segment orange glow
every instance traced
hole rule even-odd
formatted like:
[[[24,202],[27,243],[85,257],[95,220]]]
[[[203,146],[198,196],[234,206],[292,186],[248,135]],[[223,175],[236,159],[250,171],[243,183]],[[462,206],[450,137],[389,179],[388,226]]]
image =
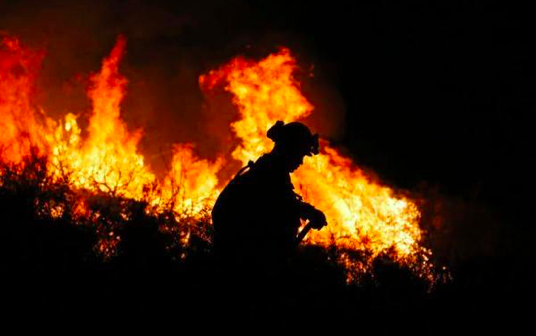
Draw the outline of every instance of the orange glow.
[[[298,83],[292,78],[292,73],[295,69],[295,60],[291,57],[289,49],[282,49],[278,52],[257,63],[240,58],[234,59],[227,65],[216,71],[212,71],[208,74],[200,77],[200,84],[204,90],[211,90],[219,83],[226,83],[226,89],[233,94],[233,103],[237,106],[241,119],[231,124],[231,128],[242,142],[232,153],[233,157],[245,164],[251,160],[256,160],[259,156],[268,151],[273,147],[272,141],[266,137],[266,130],[278,120],[289,122],[305,117],[312,112],[313,107],[301,94]]]
[[[19,164],[25,156],[29,155],[32,146],[41,153],[45,150],[46,144],[43,134],[43,129],[46,122],[38,122],[40,116],[38,111],[32,104],[31,98],[35,88],[34,84],[44,52],[35,52],[21,45],[17,39],[5,37],[1,40],[0,51],[0,130],[0,158],[4,163]]]
[[[352,261],[345,252],[340,254],[340,261],[350,268],[355,270],[366,269],[368,263],[381,254],[388,253],[400,263],[413,264],[421,257],[427,259],[429,252],[420,246],[422,232],[418,225],[420,216],[419,209],[411,199],[397,194],[390,188],[370,179],[349,159],[342,156],[325,141],[321,141],[321,154],[305,159],[304,163],[293,175],[293,184],[305,200],[324,212],[327,216],[329,225],[320,231],[312,231],[306,242],[326,247],[333,244],[341,251],[368,252],[368,260]],[[288,49],[283,48],[277,53],[271,55],[257,63],[240,58],[234,59],[227,65],[200,78],[200,83],[205,90],[211,90],[220,85],[233,94],[233,101],[240,114],[240,119],[231,125],[237,137],[243,142],[233,153],[233,157],[245,164],[250,160],[254,160],[272,148],[273,144],[265,135],[267,130],[278,120],[288,122],[301,119],[311,114],[314,108],[301,93],[299,84],[292,75],[296,67],[295,62]]]
[[[223,163],[223,159],[218,159],[215,163],[197,158],[193,151],[193,145],[175,145],[173,158],[170,172],[164,180],[161,189],[161,193],[160,197],[153,199],[153,204],[158,208],[162,206],[168,207],[170,206],[179,217],[193,217],[205,210],[208,210],[215,201],[219,193],[217,188],[218,180],[216,176],[217,172],[221,169]]]
[[[162,181],[158,181],[139,152],[138,145],[142,135],[141,129],[131,133],[121,118],[121,103],[125,96],[127,81],[119,72],[119,64],[124,52],[126,41],[120,36],[109,56],[104,59],[100,71],[90,76],[90,85],[87,91],[92,107],[86,138],[82,138],[82,131],[77,122],[77,116],[69,112],[60,123],[43,116],[39,120],[32,105],[32,90],[42,54],[30,52],[15,39],[4,38],[0,56],[0,90],[0,122],[8,131],[0,134],[1,159],[3,163],[20,164],[25,156],[30,155],[30,147],[35,147],[48,158],[47,172],[56,180],[67,181],[73,188],[101,192],[130,199],[146,201],[156,208],[162,210],[164,204],[174,203],[174,210],[182,215],[187,211],[192,216],[203,209],[209,208],[218,194],[216,174],[222,164],[222,159],[212,162],[198,158],[193,151],[193,146],[187,144],[176,146],[169,174]],[[75,213],[80,215],[88,210],[82,201],[75,206]],[[53,208],[53,214],[60,215],[60,208]]]
[[[17,39],[5,37],[0,46],[0,131],[0,162],[7,164],[22,164],[24,158],[30,155],[32,147],[48,158],[47,174],[55,180],[67,182],[72,189],[92,193],[104,193],[114,196],[147,202],[155,214],[171,210],[177,218],[202,218],[211,207],[226,181],[218,181],[218,175],[225,161],[223,153],[215,162],[197,157],[192,144],[175,145],[169,172],[164,178],[158,180],[137,148],[143,134],[141,130],[129,131],[121,116],[121,104],[126,94],[127,79],[119,73],[119,65],[127,43],[121,36],[98,72],[90,76],[90,84],[87,93],[92,105],[87,134],[84,138],[75,114],[68,114],[60,121],[50,120],[32,100],[33,91],[43,53],[32,51],[21,45]],[[387,253],[398,262],[416,269],[425,277],[430,252],[421,246],[423,233],[419,227],[420,211],[413,200],[372,179],[325,141],[321,141],[321,154],[306,159],[304,165],[293,174],[293,183],[305,200],[324,212],[330,224],[320,231],[311,232],[305,242],[325,247],[334,246],[339,250],[339,261],[351,271],[359,272],[366,271],[374,257]],[[278,120],[288,122],[301,119],[311,114],[315,108],[301,93],[299,84],[293,76],[297,64],[288,49],[282,49],[258,62],[237,58],[220,68],[200,77],[199,82],[202,89],[209,92],[223,86],[232,96],[240,118],[229,126],[241,142],[232,153],[232,158],[244,164],[271,150],[273,144],[266,136],[266,130]],[[91,216],[91,211],[81,195],[74,202],[73,209],[75,216]],[[98,249],[105,252],[113,249],[118,240],[111,239],[99,245]],[[61,206],[49,205],[51,216],[61,217],[65,209]],[[351,258],[352,252],[366,252],[367,260]]]
[[[142,199],[144,186],[154,182],[155,178],[144,163],[144,157],[138,153],[137,146],[141,136],[141,131],[130,133],[120,116],[120,104],[125,95],[126,78],[118,73],[118,68],[125,45],[125,40],[120,37],[109,56],[103,62],[100,72],[92,75],[88,95],[92,103],[92,112],[89,122],[87,139],[82,141],[80,135],[81,131],[78,126],[74,115],[67,115],[64,122],[56,132],[56,141],[52,150],[52,171],[66,175],[75,187],[106,192],[138,200]]]

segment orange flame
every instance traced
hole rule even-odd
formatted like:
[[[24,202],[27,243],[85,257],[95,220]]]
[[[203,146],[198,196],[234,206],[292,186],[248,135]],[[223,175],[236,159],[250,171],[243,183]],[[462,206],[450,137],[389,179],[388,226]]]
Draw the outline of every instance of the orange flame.
[[[11,38],[4,38],[0,56],[0,117],[0,122],[9,132],[0,133],[1,163],[21,163],[23,158],[29,155],[31,146],[36,147],[49,158],[48,173],[55,179],[66,181],[74,188],[109,193],[113,195],[136,200],[144,200],[161,210],[163,204],[174,203],[177,214],[187,211],[192,215],[209,206],[218,194],[216,173],[223,163],[222,159],[212,162],[200,159],[195,154],[192,145],[176,145],[169,175],[159,182],[144,161],[144,157],[138,152],[138,144],[142,135],[141,129],[131,133],[121,118],[121,103],[126,93],[127,79],[119,73],[119,64],[124,52],[126,42],[124,38],[119,37],[110,55],[104,59],[100,71],[90,76],[91,84],[87,91],[92,107],[86,138],[82,138],[82,131],[77,122],[77,116],[69,112],[59,124],[45,117],[38,119],[32,105],[32,91],[37,71],[42,57],[40,53],[33,53],[21,46],[18,40]],[[77,206],[78,211],[88,211],[85,207]]]
[[[137,149],[142,135],[141,130],[130,132],[121,118],[121,103],[126,93],[127,79],[119,73],[119,65],[127,42],[121,36],[99,71],[90,77],[91,84],[87,92],[92,104],[92,111],[85,139],[74,114],[67,114],[61,122],[55,122],[33,105],[32,94],[43,53],[30,51],[13,38],[5,37],[0,46],[0,125],[4,131],[0,133],[0,162],[7,164],[21,164],[34,147],[48,158],[47,172],[54,179],[68,182],[73,189],[108,193],[122,198],[147,201],[158,214],[171,208],[177,219],[186,216],[194,218],[209,210],[220,191],[218,176],[224,162],[223,156],[214,162],[197,157],[191,144],[175,145],[169,174],[161,180],[157,179]],[[430,252],[421,246],[423,233],[419,227],[420,212],[414,201],[373,180],[325,141],[321,141],[321,154],[306,159],[304,165],[293,175],[293,182],[304,199],[324,211],[328,218],[329,226],[308,236],[308,243],[326,247],[334,244],[341,252],[340,261],[353,270],[363,270],[374,257],[387,252],[398,262],[422,269],[421,260],[426,266]],[[222,67],[199,78],[200,85],[207,92],[223,84],[230,93],[241,117],[230,125],[240,142],[231,156],[244,164],[270,150],[273,145],[265,136],[267,129],[278,120],[289,122],[311,115],[314,107],[301,93],[299,84],[293,76],[297,64],[287,48],[257,62],[238,57]],[[84,200],[77,200],[74,209],[78,215],[88,214],[89,210]],[[352,252],[366,251],[370,256],[366,261],[357,261],[349,257]],[[51,216],[61,216],[64,208],[52,207]]]
[[[42,52],[34,52],[22,46],[16,38],[4,37],[0,46],[0,130],[0,158],[2,162],[16,164],[21,162],[24,156],[29,155],[32,146],[42,152],[45,148],[45,140],[42,135],[43,126],[38,121],[39,114],[32,105],[31,98],[35,88],[34,84],[36,79],[41,61],[44,55]]]
[[[308,242],[326,247],[333,244],[341,250],[356,251],[367,251],[370,255],[369,261],[383,253],[388,253],[401,263],[415,263],[419,256],[426,260],[429,251],[421,247],[422,232],[418,225],[420,213],[415,203],[407,197],[396,195],[392,189],[373,181],[349,159],[342,156],[325,141],[321,141],[321,154],[305,159],[304,163],[293,175],[293,183],[305,200],[323,211],[327,216],[329,225],[320,231],[312,232],[308,238]],[[213,90],[217,85],[224,84],[226,90],[233,94],[233,102],[237,107],[241,118],[231,125],[236,135],[242,142],[233,153],[233,157],[245,164],[250,160],[254,160],[272,148],[273,144],[265,135],[267,130],[278,120],[288,122],[307,117],[314,108],[301,93],[299,84],[293,76],[296,64],[288,49],[284,48],[257,63],[240,58],[236,58],[221,68],[200,77],[200,84],[206,90]],[[345,263],[350,262],[345,254],[341,254],[341,261]],[[366,264],[355,264],[351,267],[366,267]]]
[[[200,159],[195,156],[192,145],[188,144],[184,145],[175,145],[174,149],[174,153],[169,174],[164,180],[161,189],[161,197],[154,200],[153,203],[155,206],[172,203],[172,208],[178,216],[194,217],[211,206],[215,202],[220,190],[217,189],[218,181],[216,174],[221,168],[223,163],[223,159],[218,159],[214,163],[207,160]]]
[[[73,115],[67,115],[64,124],[56,131],[57,141],[53,149],[53,157],[52,164],[63,169],[55,171],[66,175],[75,187],[108,192],[121,196],[138,200],[143,197],[144,186],[152,183],[156,179],[144,163],[144,157],[138,153],[137,146],[142,134],[138,131],[131,134],[120,117],[120,105],[125,95],[126,78],[118,73],[118,68],[126,42],[121,36],[109,56],[103,62],[100,72],[90,76],[91,84],[88,90],[88,95],[91,100],[93,108],[88,127],[88,138],[82,141],[80,137],[80,129]]]

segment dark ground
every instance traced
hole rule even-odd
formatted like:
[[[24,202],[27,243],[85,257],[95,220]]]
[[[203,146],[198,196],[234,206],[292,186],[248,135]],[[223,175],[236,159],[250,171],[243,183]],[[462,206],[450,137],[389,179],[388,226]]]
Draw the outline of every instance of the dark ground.
[[[277,277],[258,277],[248,269],[253,265],[246,265],[239,276],[230,278],[222,269],[205,237],[210,234],[210,226],[197,222],[200,231],[193,231],[189,246],[181,245],[177,238],[193,224],[171,221],[166,217],[153,217],[145,214],[143,204],[105,195],[93,196],[88,203],[93,212],[101,215],[92,224],[72,217],[69,206],[61,218],[51,219],[35,201],[67,204],[71,193],[60,184],[48,184],[44,175],[28,174],[3,180],[0,192],[0,210],[3,214],[1,254],[2,304],[7,318],[11,323],[14,319],[33,320],[44,318],[51,322],[99,325],[110,322],[132,327],[139,324],[166,326],[211,323],[215,325],[230,325],[234,328],[251,324],[274,326],[285,321],[297,326],[315,324],[322,326],[381,333],[407,331],[422,333],[440,329],[455,332],[461,330],[492,331],[499,327],[507,327],[512,331],[526,326],[532,311],[531,304],[536,297],[533,286],[534,272],[521,258],[512,260],[499,255],[458,259],[449,266],[452,280],[439,282],[432,288],[408,269],[392,262],[387,258],[378,258],[369,274],[356,284],[346,284],[344,269],[328,260],[332,252],[310,246],[300,247],[286,272]],[[95,250],[98,237],[108,237],[108,229],[121,237],[116,256],[106,259]],[[123,202],[131,220],[122,220],[111,210],[119,202]],[[179,228],[174,233],[165,233],[168,227]]]

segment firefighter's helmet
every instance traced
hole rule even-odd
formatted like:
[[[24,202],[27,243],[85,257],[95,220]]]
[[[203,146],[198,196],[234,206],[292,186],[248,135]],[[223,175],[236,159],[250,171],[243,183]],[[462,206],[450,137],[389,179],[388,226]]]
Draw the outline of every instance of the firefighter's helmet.
[[[281,146],[295,150],[305,155],[311,156],[319,153],[318,133],[313,135],[307,126],[299,122],[291,122],[286,124],[282,121],[278,121],[268,130],[267,135],[277,146]]]

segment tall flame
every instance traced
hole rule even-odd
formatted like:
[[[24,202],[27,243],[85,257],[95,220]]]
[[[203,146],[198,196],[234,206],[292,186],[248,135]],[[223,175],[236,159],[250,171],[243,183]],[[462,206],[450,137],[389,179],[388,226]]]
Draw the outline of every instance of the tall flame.
[[[312,112],[313,107],[300,92],[298,83],[294,79],[292,75],[295,69],[295,60],[291,57],[289,49],[282,49],[277,53],[273,54],[258,63],[241,58],[236,58],[218,70],[211,71],[206,75],[201,76],[199,80],[201,87],[205,90],[211,90],[223,82],[227,84],[226,89],[233,94],[233,102],[237,107],[241,118],[231,124],[231,128],[242,142],[238,146],[232,154],[234,158],[245,164],[250,160],[254,160],[271,148],[273,144],[266,136],[266,130],[278,120],[288,122],[308,116]]]
[[[42,56],[20,45],[19,40],[12,38],[4,38],[0,55],[0,122],[8,131],[0,134],[1,161],[5,163],[21,163],[23,158],[31,154],[30,149],[34,146],[49,158],[48,173],[55,179],[66,181],[74,188],[110,193],[116,196],[146,201],[162,210],[162,204],[174,203],[177,214],[187,210],[192,215],[209,206],[218,194],[216,173],[224,162],[220,159],[215,162],[199,159],[194,152],[194,146],[187,144],[176,146],[169,174],[162,181],[158,181],[139,152],[138,145],[142,135],[141,129],[131,133],[121,118],[121,105],[126,93],[127,79],[119,73],[119,66],[126,44],[125,38],[119,37],[109,56],[104,59],[100,71],[90,76],[90,85],[87,90],[92,107],[86,138],[82,138],[82,131],[77,122],[77,116],[69,112],[59,124],[43,115],[39,120],[32,104],[32,92]]]
[[[415,203],[406,197],[397,194],[390,188],[372,180],[349,159],[344,157],[325,141],[321,141],[321,153],[305,160],[304,164],[293,174],[293,183],[305,200],[326,213],[329,225],[323,229],[309,235],[308,242],[327,247],[334,243],[340,250],[365,251],[370,254],[369,261],[383,253],[389,253],[400,262],[407,263],[415,262],[417,256],[428,252],[420,246],[422,234],[418,224],[420,213]],[[312,113],[313,105],[301,94],[300,85],[293,76],[297,63],[288,49],[283,48],[259,62],[237,58],[220,68],[200,77],[200,84],[206,90],[213,90],[219,85],[224,85],[226,90],[233,94],[233,101],[240,114],[240,119],[231,125],[234,132],[242,142],[233,153],[233,157],[245,164],[271,149],[273,145],[265,136],[267,129],[278,120],[288,122],[301,119]]]
[[[138,131],[131,134],[120,116],[120,105],[125,95],[126,78],[118,72],[119,63],[123,54],[126,42],[121,36],[109,56],[104,60],[100,72],[90,76],[91,84],[88,90],[88,95],[92,103],[92,112],[89,122],[87,139],[81,143],[80,130],[73,115],[68,115],[63,126],[64,131],[70,133],[67,147],[65,139],[61,137],[61,130],[59,141],[54,148],[54,158],[53,162],[67,170],[70,179],[74,186],[93,190],[99,190],[138,200],[143,197],[143,187],[153,182],[155,178],[144,163],[144,157],[138,153],[137,146],[142,134]]]
[[[29,155],[32,146],[42,152],[45,148],[45,141],[42,130],[43,126],[38,121],[39,113],[32,104],[31,98],[35,88],[35,82],[41,61],[44,55],[42,52],[35,52],[21,45],[18,40],[10,37],[3,37],[0,49],[0,127],[0,158],[2,162],[13,163],[20,163],[25,155]]]
[[[171,209],[177,217],[201,217],[212,205],[226,181],[218,181],[218,174],[223,167],[224,154],[214,162],[197,157],[192,144],[175,145],[169,172],[164,178],[158,180],[137,148],[142,134],[141,130],[130,132],[121,118],[121,105],[126,93],[127,80],[119,71],[119,65],[127,42],[120,36],[108,57],[104,59],[100,71],[90,76],[90,85],[87,91],[92,107],[85,138],[74,114],[68,114],[60,121],[51,120],[32,101],[36,78],[43,53],[30,51],[16,39],[5,36],[0,46],[0,127],[0,162],[4,164],[21,164],[34,148],[48,159],[47,173],[54,179],[67,182],[72,189],[108,193],[122,198],[146,201],[157,214]],[[324,247],[334,246],[341,251],[339,259],[351,269],[366,269],[367,263],[380,254],[388,253],[400,263],[415,265],[426,259],[430,252],[420,246],[423,234],[418,225],[420,213],[415,202],[371,178],[325,141],[321,141],[321,153],[308,159],[293,176],[293,182],[304,199],[324,211],[328,218],[329,226],[309,235],[307,242]],[[297,65],[289,50],[284,48],[258,62],[240,57],[198,79],[202,89],[208,92],[222,86],[231,93],[240,118],[229,126],[240,141],[231,157],[245,164],[271,149],[273,145],[265,136],[267,129],[278,120],[288,122],[301,119],[311,114],[314,107],[301,93],[299,84],[293,75]],[[369,255],[367,260],[357,261],[349,258],[350,253],[363,251]],[[75,207],[82,215],[88,211],[81,202]]]

